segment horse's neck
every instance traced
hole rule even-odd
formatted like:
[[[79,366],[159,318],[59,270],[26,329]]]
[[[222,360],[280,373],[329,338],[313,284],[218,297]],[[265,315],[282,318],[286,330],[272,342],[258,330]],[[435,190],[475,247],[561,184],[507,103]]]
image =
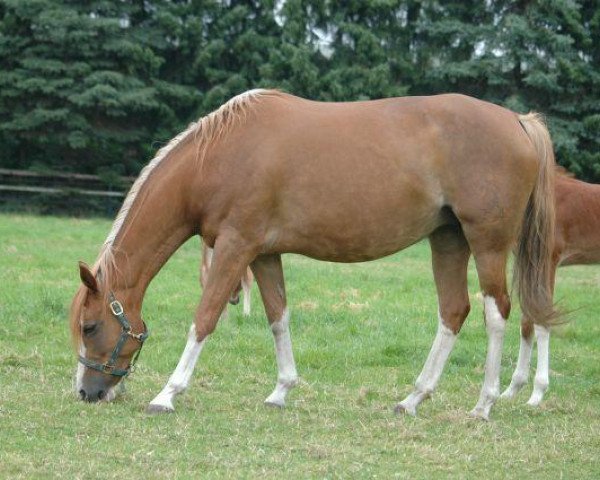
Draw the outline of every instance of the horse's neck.
[[[181,245],[196,232],[194,223],[187,215],[188,208],[185,202],[189,200],[183,193],[194,178],[186,162],[173,162],[172,164],[159,169],[150,175],[140,190],[113,243],[113,251],[116,275],[112,280],[112,287],[116,290],[128,290],[133,296],[132,302],[140,305],[147,286],[166,262]]]

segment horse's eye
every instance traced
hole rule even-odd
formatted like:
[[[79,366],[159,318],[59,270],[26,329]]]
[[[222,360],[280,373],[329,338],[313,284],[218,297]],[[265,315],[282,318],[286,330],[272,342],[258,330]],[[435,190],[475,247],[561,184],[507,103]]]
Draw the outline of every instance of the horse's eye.
[[[83,334],[86,336],[90,336],[95,332],[97,328],[97,324],[93,323],[95,324],[90,324],[83,326]]]

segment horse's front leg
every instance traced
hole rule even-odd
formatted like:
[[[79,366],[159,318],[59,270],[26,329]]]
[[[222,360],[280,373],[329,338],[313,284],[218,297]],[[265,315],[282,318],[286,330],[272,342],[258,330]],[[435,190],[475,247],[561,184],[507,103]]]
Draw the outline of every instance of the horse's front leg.
[[[284,408],[287,393],[297,384],[298,378],[293,353],[289,327],[289,312],[287,308],[283,273],[280,255],[265,255],[257,257],[251,266],[257,282],[265,308],[266,314],[272,330],[275,345],[276,361],[278,369],[277,383],[274,390],[265,401],[265,404]]]
[[[187,342],[181,357],[176,368],[170,377],[166,385],[161,391],[150,403],[147,409],[147,413],[153,413],[174,412],[174,407],[173,401],[176,395],[184,391],[188,385],[200,353],[204,344],[204,340],[200,342],[197,341],[196,329],[193,323],[188,334]]]
[[[206,280],[200,304],[196,313],[196,319],[189,332],[186,346],[177,366],[164,388],[150,403],[147,410],[148,413],[158,413],[175,411],[173,401],[176,395],[184,391],[187,387],[200,353],[207,338],[213,331],[232,291],[253,256],[245,246],[242,241],[234,236],[230,235],[226,237],[218,238],[215,247],[209,275]]]

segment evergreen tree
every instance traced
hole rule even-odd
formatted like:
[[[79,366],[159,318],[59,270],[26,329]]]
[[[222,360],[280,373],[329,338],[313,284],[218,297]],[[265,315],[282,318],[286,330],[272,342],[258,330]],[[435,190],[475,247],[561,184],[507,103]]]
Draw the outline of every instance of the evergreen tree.
[[[314,99],[337,101],[457,91],[483,98],[521,112],[537,110],[547,115],[560,161],[582,178],[600,180],[600,5],[597,0],[484,1],[388,0],[285,0],[85,0],[0,0],[0,165],[27,169],[39,165],[60,170],[135,174],[161,144],[171,138],[190,121],[213,110],[228,99],[249,88],[274,87]]]
[[[161,95],[172,99],[164,85],[155,82],[163,60],[144,44],[132,40],[128,33],[131,27],[127,10],[132,6],[124,2],[61,2],[45,0],[3,0],[4,13],[0,33],[0,60],[2,67],[0,78],[0,139],[7,153],[18,152],[18,156],[3,159],[3,164],[9,166],[31,166],[36,162],[46,167],[64,170],[98,172],[109,169],[120,174],[137,172],[147,159],[153,134],[165,117],[172,119],[175,115],[171,106],[161,101]]]

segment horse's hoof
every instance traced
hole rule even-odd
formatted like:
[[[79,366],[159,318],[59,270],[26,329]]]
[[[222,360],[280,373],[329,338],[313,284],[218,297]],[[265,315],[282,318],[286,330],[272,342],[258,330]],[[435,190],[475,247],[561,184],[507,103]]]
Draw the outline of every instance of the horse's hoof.
[[[513,400],[516,395],[517,394],[510,389],[506,389],[500,396],[499,398],[502,400]]]
[[[156,415],[161,414],[172,413],[175,411],[174,408],[167,406],[159,404],[149,404],[147,408],[146,409],[146,413],[150,415]]]
[[[400,415],[401,414],[406,414],[411,416],[416,417],[417,413],[415,408],[414,407],[410,408],[403,404],[403,403],[399,403],[395,406],[394,411],[395,413]]]
[[[264,402],[264,405],[273,408],[277,408],[281,409],[285,408],[285,401],[267,398]]]
[[[482,410],[475,408],[469,412],[468,416],[473,419],[485,421],[489,421],[489,415],[485,412]]]

